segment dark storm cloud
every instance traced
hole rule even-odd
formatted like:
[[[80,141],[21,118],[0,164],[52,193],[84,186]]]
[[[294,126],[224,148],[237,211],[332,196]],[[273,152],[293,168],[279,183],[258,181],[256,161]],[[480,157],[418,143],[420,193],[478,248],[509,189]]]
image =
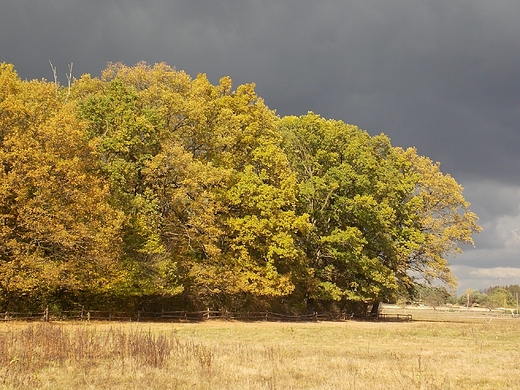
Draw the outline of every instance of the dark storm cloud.
[[[481,266],[493,264],[514,268],[519,248],[508,238],[520,223],[519,197],[520,147],[520,44],[520,1],[495,1],[401,0],[327,1],[316,2],[303,0],[275,1],[202,0],[186,1],[150,0],[146,2],[114,0],[73,1],[69,0],[6,0],[0,6],[0,61],[12,62],[22,78],[52,78],[48,60],[54,63],[63,81],[68,63],[74,62],[74,76],[86,73],[98,75],[108,62],[122,62],[131,65],[143,60],[152,63],[163,61],[194,76],[201,71],[215,84],[223,75],[230,75],[236,84],[255,82],[260,96],[281,115],[301,115],[311,110],[324,116],[355,124],[373,134],[386,133],[396,146],[416,146],[419,153],[441,162],[442,171],[451,173],[466,189],[465,194],[486,230],[476,238],[477,248],[453,260],[454,264],[467,264],[470,260]]]

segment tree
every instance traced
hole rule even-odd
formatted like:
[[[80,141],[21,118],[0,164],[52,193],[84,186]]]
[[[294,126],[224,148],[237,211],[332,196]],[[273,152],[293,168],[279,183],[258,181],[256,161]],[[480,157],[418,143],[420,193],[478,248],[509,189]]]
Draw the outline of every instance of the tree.
[[[456,282],[451,272],[447,258],[461,253],[463,245],[473,245],[472,235],[481,231],[481,227],[477,224],[478,218],[469,208],[470,204],[464,199],[462,186],[456,182],[454,178],[441,172],[439,163],[433,163],[429,158],[417,155],[415,148],[405,150],[399,149],[396,150],[409,161],[418,178],[415,191],[415,198],[419,199],[417,212],[419,216],[420,230],[423,237],[422,243],[418,249],[414,250],[409,259],[408,266],[410,270],[418,274],[427,282],[437,279],[449,285],[454,286]]]
[[[139,91],[140,85],[134,85],[123,77],[113,73],[116,68],[115,64],[104,71],[101,79],[92,79],[86,74],[73,86],[71,95],[77,103],[80,116],[86,124],[90,144],[94,146],[99,156],[98,164],[99,172],[110,185],[110,202],[124,217],[123,221],[120,248],[124,265],[128,275],[126,294],[138,298],[144,295],[178,294],[182,289],[178,286],[166,282],[164,249],[161,244],[159,229],[160,219],[156,197],[146,186],[143,173],[149,162],[160,152],[160,143],[164,124],[159,112],[144,102]]]
[[[462,189],[450,176],[441,174],[438,166],[425,157],[417,156],[413,148],[406,151],[392,147],[388,138],[383,135],[372,137],[354,126],[338,121],[326,120],[311,113],[301,117],[286,117],[281,120],[280,127],[284,137],[284,147],[296,172],[299,183],[298,213],[309,213],[313,228],[300,240],[307,257],[310,276],[306,282],[308,300],[365,301],[376,302],[394,297],[400,287],[411,288],[419,276],[429,282],[435,279],[450,283],[454,281],[445,257],[461,250],[459,244],[471,243],[471,234],[480,230],[476,222],[476,216],[467,209],[469,205],[462,196]]]
[[[511,307],[516,306],[516,300],[511,291],[506,288],[502,287],[493,287],[488,292],[490,307]]]
[[[109,204],[106,183],[93,172],[97,157],[87,142],[84,124],[77,119],[74,104],[64,103],[62,91],[56,91],[54,85],[45,81],[20,81],[11,65],[1,64],[0,69],[0,126],[2,133],[0,140],[0,272],[0,301],[5,309],[13,309],[25,301],[45,303],[64,295],[74,302],[73,297],[110,293],[124,278],[118,260],[118,253],[114,246],[118,239],[121,217]]]
[[[412,297],[415,302],[423,303],[429,306],[440,306],[444,305],[450,301],[454,296],[443,286],[433,286],[417,284],[414,287],[412,291]]]
[[[415,245],[413,239],[416,234],[416,220],[410,197],[415,184],[413,177],[404,174],[410,165],[395,152],[386,136],[371,137],[356,127],[342,122],[323,119],[312,113],[299,118],[291,117],[283,118],[280,125],[285,141],[284,147],[298,176],[299,186],[298,210],[299,214],[309,213],[313,227],[301,242],[307,257],[310,277],[307,282],[308,299],[356,301],[374,300],[394,293],[401,282],[405,283],[410,279],[400,264]]]

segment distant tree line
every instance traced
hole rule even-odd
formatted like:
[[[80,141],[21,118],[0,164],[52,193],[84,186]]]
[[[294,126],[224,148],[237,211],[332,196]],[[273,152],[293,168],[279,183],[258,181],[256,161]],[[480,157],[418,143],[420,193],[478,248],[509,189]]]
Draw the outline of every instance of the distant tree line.
[[[470,307],[482,307],[491,309],[503,307],[504,308],[515,308],[517,304],[517,296],[520,300],[520,285],[496,286],[481,290],[476,290],[468,289],[458,297],[444,286],[436,286],[420,284],[415,284],[413,288],[398,295],[398,302],[404,304],[423,304],[427,306],[442,306],[447,304],[451,304]]]
[[[461,305],[473,307],[478,307],[497,308],[501,307],[505,308],[510,307],[516,307],[517,303],[517,298],[520,297],[520,285],[510,285],[508,286],[497,286],[491,287],[485,290],[474,290],[469,289],[459,297],[457,303]]]
[[[367,304],[396,299],[400,291],[412,292],[419,282],[439,281],[451,286],[455,281],[446,258],[460,252],[480,229],[458,182],[440,171],[439,164],[417,154],[416,150],[393,147],[385,134],[373,136],[355,126],[315,115],[279,117],[256,95],[253,83],[232,88],[231,78],[225,77],[213,86],[203,74],[193,78],[164,64],[109,65],[99,78],[84,74],[66,87],[44,80],[21,80],[11,64],[0,64],[0,310],[27,310],[48,305],[65,310],[74,307],[138,309],[159,308],[252,310],[265,309],[294,312],[322,309],[364,308]]]

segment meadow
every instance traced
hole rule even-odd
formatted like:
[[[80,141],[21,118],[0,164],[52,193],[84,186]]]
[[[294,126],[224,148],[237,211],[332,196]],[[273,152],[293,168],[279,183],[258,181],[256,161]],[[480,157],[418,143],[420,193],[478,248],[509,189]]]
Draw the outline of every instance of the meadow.
[[[0,389],[284,389],[520,389],[520,318],[457,317],[423,311],[415,314],[413,322],[363,322],[359,321],[302,323],[290,323],[214,321],[199,323],[128,323],[100,322],[0,323]]]

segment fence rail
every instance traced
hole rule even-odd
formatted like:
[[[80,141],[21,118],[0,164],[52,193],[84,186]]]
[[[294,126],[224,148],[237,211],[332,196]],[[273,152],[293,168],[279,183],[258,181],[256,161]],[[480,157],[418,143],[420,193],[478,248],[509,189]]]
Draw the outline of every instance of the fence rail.
[[[344,313],[316,313],[301,315],[293,315],[270,312],[234,312],[207,310],[190,312],[186,311],[136,312],[107,311],[91,310],[63,311],[58,314],[51,314],[47,307],[44,312],[36,313],[5,312],[0,317],[0,321],[54,321],[59,320],[102,321],[159,322],[200,322],[214,320],[232,320],[248,322],[262,321],[277,322],[306,322],[358,320],[389,321],[412,321],[412,314],[380,314],[376,316],[362,316]]]
[[[88,310],[62,311],[58,313],[53,313],[46,309],[42,312],[0,312],[0,322],[15,321],[46,321],[69,320],[90,321],[165,322],[200,322],[214,320],[233,320],[247,322],[261,321],[278,322],[308,322],[331,321],[345,321],[349,320],[399,322],[412,321],[412,315],[418,320],[443,318],[443,320],[461,318],[483,318],[487,320],[494,318],[506,318],[517,317],[517,314],[509,314],[510,309],[506,310],[485,310],[439,309],[420,309],[414,310],[403,308],[385,308],[381,314],[368,316],[349,313],[317,313],[297,315],[284,314],[266,311],[260,312],[232,312],[219,310],[187,311],[170,311],[150,312],[146,311],[128,312],[113,310]]]
[[[5,312],[1,314],[0,320],[5,322],[6,321],[16,320],[19,321],[29,321],[44,320],[45,312],[39,313],[31,313],[11,312]]]

